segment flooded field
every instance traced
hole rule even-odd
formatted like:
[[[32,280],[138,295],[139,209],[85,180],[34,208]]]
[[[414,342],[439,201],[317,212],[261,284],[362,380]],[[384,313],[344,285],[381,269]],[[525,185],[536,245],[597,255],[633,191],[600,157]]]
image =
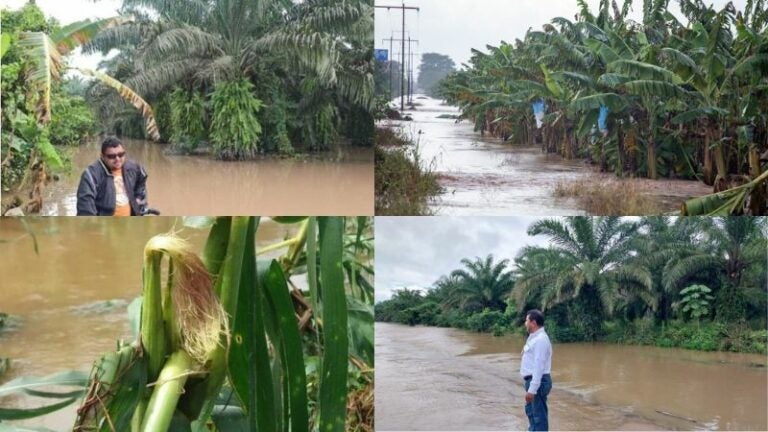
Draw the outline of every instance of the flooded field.
[[[604,344],[603,343],[554,344],[552,370],[554,387],[549,397],[550,429],[560,430],[768,430],[768,378],[765,356],[728,353],[712,353],[663,348]],[[525,430],[528,425],[523,411],[524,392],[519,371],[520,354],[524,341],[522,336],[496,337],[453,329],[426,327],[413,327],[377,322],[375,328],[377,365],[376,374],[376,430]]]
[[[599,173],[581,160],[566,160],[557,155],[542,153],[539,147],[521,146],[488,136],[484,137],[474,131],[471,122],[465,120],[457,124],[454,118],[444,118],[460,114],[458,108],[441,104],[438,100],[417,95],[415,109],[405,111],[414,121],[396,121],[387,123],[401,128],[418,143],[423,161],[428,161],[431,169],[438,173],[445,191],[430,205],[435,214],[470,215],[502,215],[507,214],[530,215],[573,215],[585,213],[575,199],[554,197],[553,192],[557,184],[584,181],[602,182],[615,180],[614,174]],[[668,180],[651,181],[640,179],[633,181],[665,211],[678,210],[681,202],[690,197],[710,193],[712,189],[696,181]]]
[[[124,139],[128,157],[143,165],[149,175],[147,183],[149,206],[161,211],[163,215],[231,215],[264,214],[357,215],[373,214],[373,154],[371,149],[347,148],[342,152],[315,158],[295,159],[268,159],[244,162],[226,162],[215,160],[208,156],[182,156],[165,154],[165,145],[136,140]],[[85,167],[97,160],[100,149],[96,142],[77,149],[71,157],[73,169],[71,173],[47,186],[42,215],[76,215],[76,193],[79,177]]]

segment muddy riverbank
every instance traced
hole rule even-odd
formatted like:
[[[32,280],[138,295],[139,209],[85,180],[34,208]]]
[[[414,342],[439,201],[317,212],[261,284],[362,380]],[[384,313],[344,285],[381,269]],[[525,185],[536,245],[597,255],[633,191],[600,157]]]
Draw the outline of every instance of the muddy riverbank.
[[[554,430],[766,430],[768,423],[765,407],[768,402],[766,368],[753,367],[753,363],[764,364],[765,359],[759,355],[697,352],[677,349],[599,344],[578,343],[574,344],[554,344],[553,371],[554,387],[550,396],[550,428]],[[453,329],[426,327],[413,327],[377,322],[375,327],[377,368],[376,373],[376,430],[525,430],[528,421],[523,414],[524,392],[518,370],[523,340],[522,336],[496,337]]]
[[[404,112],[414,121],[385,121],[380,125],[400,128],[418,144],[422,159],[428,161],[428,167],[439,175],[444,192],[429,205],[436,215],[497,215],[508,214],[531,215],[574,215],[586,213],[577,199],[569,197],[555,197],[554,190],[557,185],[582,182],[596,183],[613,181],[617,178],[611,173],[601,173],[581,160],[567,160],[557,155],[541,153],[540,148],[512,143],[503,143],[500,139],[481,135],[473,131],[473,125],[468,121],[457,122],[451,117],[459,114],[458,108],[441,104],[438,100],[417,95],[415,108]],[[638,189],[652,200],[661,212],[679,211],[680,204],[690,197],[711,193],[711,188],[697,181],[631,179]]]

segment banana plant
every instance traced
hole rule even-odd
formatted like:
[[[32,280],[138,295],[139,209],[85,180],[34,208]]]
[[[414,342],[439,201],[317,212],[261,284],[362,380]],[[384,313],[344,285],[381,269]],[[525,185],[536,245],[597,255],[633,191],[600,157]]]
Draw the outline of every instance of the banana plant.
[[[93,39],[100,31],[121,25],[132,20],[129,18],[113,17],[94,21],[88,20],[79,21],[66,26],[51,35],[41,32],[25,32],[20,34],[18,43],[20,47],[24,48],[24,55],[30,60],[31,66],[26,80],[38,95],[36,107],[38,120],[44,124],[50,122],[51,116],[51,91],[53,83],[60,80],[68,68],[64,57],[79,46]],[[82,68],[74,68],[82,73],[94,77],[104,84],[114,89],[133,106],[139,110],[146,122],[146,130],[149,137],[154,140],[159,140],[160,136],[152,108],[143,98],[130,88],[111,77],[100,72]]]

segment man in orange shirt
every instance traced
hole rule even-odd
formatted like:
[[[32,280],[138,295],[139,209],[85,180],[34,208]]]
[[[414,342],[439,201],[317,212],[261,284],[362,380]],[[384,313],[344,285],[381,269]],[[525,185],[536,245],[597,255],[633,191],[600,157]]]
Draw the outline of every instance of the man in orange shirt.
[[[126,159],[126,152],[120,140],[115,137],[108,137],[102,142],[100,159],[87,167],[82,174],[77,193],[77,215],[124,216],[142,215],[146,204],[146,183],[147,175],[142,166],[135,162]]]

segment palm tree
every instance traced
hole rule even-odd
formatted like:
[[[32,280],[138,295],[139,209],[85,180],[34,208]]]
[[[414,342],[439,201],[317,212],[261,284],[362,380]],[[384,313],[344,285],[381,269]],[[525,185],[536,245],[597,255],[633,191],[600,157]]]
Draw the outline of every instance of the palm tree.
[[[454,270],[448,278],[441,279],[443,285],[450,284],[451,287],[448,292],[446,302],[457,305],[467,311],[479,311],[486,308],[503,311],[505,307],[505,299],[510,293],[514,285],[512,272],[507,269],[509,263],[507,259],[494,263],[494,256],[490,253],[484,260],[477,256],[473,261],[465,258],[460,261],[466,268]]]
[[[138,46],[133,75],[126,81],[147,98],[157,98],[175,86],[205,91],[224,88],[230,83],[237,83],[238,104],[244,107],[234,115],[227,113],[213,118],[245,118],[256,136],[263,121],[256,121],[257,109],[251,99],[256,99],[270,106],[267,122],[278,123],[271,126],[283,141],[287,140],[285,110],[286,100],[297,97],[299,101],[294,109],[304,136],[313,145],[334,135],[339,111],[332,105],[336,100],[369,108],[373,102],[372,64],[368,42],[372,37],[372,7],[366,0],[314,0],[297,3],[287,0],[226,0],[206,1],[124,0],[122,10],[142,16],[140,20],[102,33],[88,48],[104,52],[129,44]],[[245,157],[254,152],[252,133],[234,137],[236,148],[223,149]]]
[[[657,305],[654,316],[661,321],[666,321],[672,318],[672,304],[679,299],[678,289],[671,289],[663,283],[663,276],[681,260],[701,252],[701,233],[707,223],[705,219],[693,217],[679,218],[673,218],[665,216],[643,217],[639,224],[640,229],[637,236],[633,239],[632,250],[635,252],[629,260],[649,270],[653,281],[653,296]],[[650,309],[645,302],[640,302],[636,307],[637,312],[636,316],[641,316]],[[702,283],[707,279],[702,275]]]
[[[547,248],[529,246],[523,249],[516,259],[517,268],[514,294],[518,305],[522,309],[531,304],[531,299],[537,299],[540,304],[532,304],[546,310],[560,303],[573,305],[569,318],[574,326],[579,327],[586,336],[593,339],[599,334],[600,322],[638,297],[655,309],[656,305],[652,295],[652,279],[648,269],[627,261],[632,245],[631,239],[638,229],[638,224],[623,221],[617,217],[572,217],[564,220],[546,219],[536,222],[529,227],[528,235],[544,235],[552,244]]]
[[[670,291],[681,289],[704,275],[723,281],[720,289],[715,291],[718,298],[718,318],[724,321],[743,318],[744,290],[751,288],[745,277],[752,267],[764,267],[768,253],[768,243],[766,239],[766,231],[768,224],[765,218],[741,217],[728,217],[715,219],[704,219],[705,227],[702,242],[704,246],[691,255],[678,260],[675,264],[666,270],[662,280],[665,290]],[[765,287],[764,275],[760,289]]]

